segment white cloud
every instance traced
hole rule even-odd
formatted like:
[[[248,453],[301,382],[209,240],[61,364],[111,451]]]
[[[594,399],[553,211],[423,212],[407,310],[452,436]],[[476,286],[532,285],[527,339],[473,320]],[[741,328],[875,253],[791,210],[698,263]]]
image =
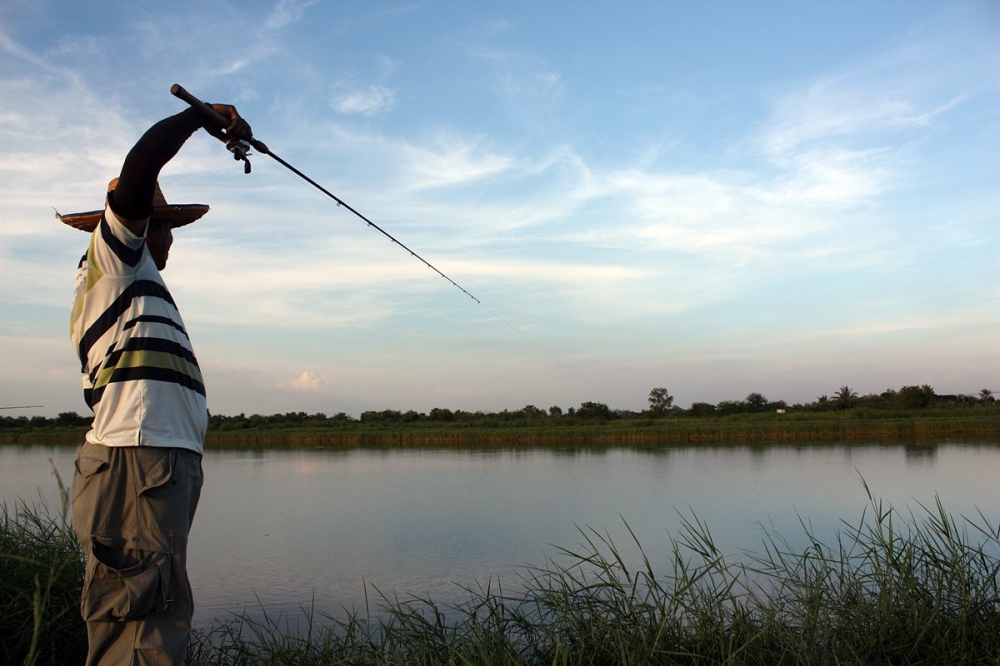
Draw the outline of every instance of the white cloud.
[[[279,383],[278,388],[305,392],[318,391],[327,381],[327,376],[310,371],[303,371],[301,375],[294,379]]]

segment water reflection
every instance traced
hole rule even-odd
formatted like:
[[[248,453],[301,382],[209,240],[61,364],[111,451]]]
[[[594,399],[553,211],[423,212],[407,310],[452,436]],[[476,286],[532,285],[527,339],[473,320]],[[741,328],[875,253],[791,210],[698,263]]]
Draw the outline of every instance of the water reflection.
[[[905,455],[908,463],[915,463],[924,462],[931,463],[936,458],[938,450],[937,445],[931,444],[925,444],[911,443],[904,446]]]

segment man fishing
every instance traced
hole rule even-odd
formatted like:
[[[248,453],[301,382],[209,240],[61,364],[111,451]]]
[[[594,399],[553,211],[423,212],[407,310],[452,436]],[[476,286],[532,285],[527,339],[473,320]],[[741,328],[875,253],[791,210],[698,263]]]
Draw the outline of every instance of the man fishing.
[[[159,172],[200,127],[223,141],[251,137],[251,128],[232,105],[216,104],[210,107],[228,121],[223,130],[192,108],[154,124],[126,155],[119,177],[111,182],[103,210],[58,217],[65,223],[91,233],[90,244],[79,265],[71,321],[71,339],[81,361],[84,398],[95,414],[93,425],[78,453],[73,484],[73,525],[87,556],[81,611],[87,626],[89,647],[86,665],[183,664],[190,635],[193,601],[186,569],[187,539],[203,483],[201,460],[208,417],[203,379],[187,333],[176,306],[161,277],[173,239],[173,229],[194,222],[207,212],[208,205],[167,205],[157,183]]]

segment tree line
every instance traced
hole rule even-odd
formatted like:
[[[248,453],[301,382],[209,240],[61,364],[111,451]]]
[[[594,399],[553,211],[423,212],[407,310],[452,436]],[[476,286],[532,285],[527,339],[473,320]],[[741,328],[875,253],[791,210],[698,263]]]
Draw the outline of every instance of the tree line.
[[[831,395],[821,395],[810,403],[789,405],[783,400],[771,401],[760,392],[752,392],[741,400],[727,400],[716,403],[694,402],[687,410],[675,405],[673,397],[665,387],[652,388],[648,398],[648,408],[641,411],[613,409],[603,402],[587,401],[564,410],[557,405],[544,409],[531,405],[515,410],[496,412],[469,411],[434,408],[428,412],[404,411],[390,409],[365,411],[358,418],[341,411],[329,417],[324,413],[291,412],[271,415],[210,415],[210,429],[229,430],[267,428],[322,427],[356,424],[402,425],[420,423],[463,423],[486,426],[510,424],[554,423],[581,424],[621,420],[724,417],[740,414],[826,412],[862,409],[874,412],[911,411],[956,407],[977,408],[993,406],[998,402],[990,389],[983,389],[976,395],[942,395],[926,384],[886,390],[877,394],[861,395],[846,385]],[[81,427],[89,425],[93,418],[72,412],[62,412],[56,418],[36,417],[0,417],[0,429],[43,427]]]
[[[918,386],[903,386],[899,390],[889,389],[877,394],[860,395],[848,386],[844,386],[832,395],[821,395],[811,403],[789,405],[783,400],[771,401],[759,392],[749,393],[744,400],[721,401],[717,404],[696,402],[687,410],[673,406],[673,399],[665,388],[654,388],[649,397],[649,413],[660,416],[672,415],[681,416],[723,416],[742,413],[789,412],[827,412],[854,409],[910,411],[938,407],[950,407],[963,406],[972,407],[990,405],[996,402],[991,389],[983,389],[975,396],[960,394],[956,395],[938,394],[927,384]]]

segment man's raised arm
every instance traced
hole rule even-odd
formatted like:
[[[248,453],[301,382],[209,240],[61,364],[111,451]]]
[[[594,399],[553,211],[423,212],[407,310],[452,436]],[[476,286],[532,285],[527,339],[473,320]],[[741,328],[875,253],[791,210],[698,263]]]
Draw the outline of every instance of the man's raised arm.
[[[249,136],[252,130],[233,105],[213,104],[212,108],[231,122],[224,131],[206,121],[195,109],[191,108],[158,122],[145,132],[125,158],[117,186],[108,199],[113,211],[131,232],[141,236],[151,212],[154,189],[161,169],[172,159],[190,136],[201,127],[222,141]]]

